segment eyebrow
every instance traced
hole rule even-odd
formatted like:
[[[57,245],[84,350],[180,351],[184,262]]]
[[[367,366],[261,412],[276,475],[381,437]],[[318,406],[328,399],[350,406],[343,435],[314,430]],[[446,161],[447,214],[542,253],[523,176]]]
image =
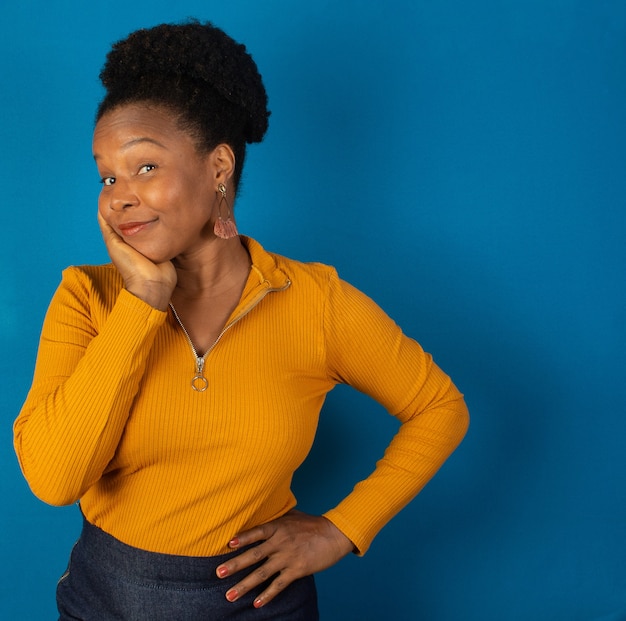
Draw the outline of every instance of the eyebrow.
[[[149,137],[139,137],[130,140],[122,145],[121,150],[125,151],[129,149],[138,144],[144,143],[148,143],[153,144],[163,149],[167,149],[167,147],[157,140]],[[94,153],[94,159],[98,160],[100,156],[96,153]]]

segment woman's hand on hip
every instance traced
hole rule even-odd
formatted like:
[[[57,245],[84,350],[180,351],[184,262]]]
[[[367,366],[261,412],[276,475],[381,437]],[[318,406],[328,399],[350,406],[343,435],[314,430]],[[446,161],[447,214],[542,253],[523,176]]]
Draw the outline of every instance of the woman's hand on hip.
[[[127,244],[104,219],[98,211],[98,220],[109,256],[123,278],[125,288],[134,295],[159,310],[166,311],[177,280],[176,270],[171,262],[155,263]]]
[[[298,579],[330,567],[353,550],[353,543],[327,519],[320,516],[314,516],[293,510],[280,518],[236,535],[228,544],[233,550],[261,541],[262,543],[241,553],[218,567],[216,571],[218,577],[223,578],[263,561],[261,565],[250,573],[226,593],[226,598],[230,601],[235,601],[251,590],[274,576],[274,578],[264,591],[255,599],[254,606],[258,608],[266,604],[293,582]]]

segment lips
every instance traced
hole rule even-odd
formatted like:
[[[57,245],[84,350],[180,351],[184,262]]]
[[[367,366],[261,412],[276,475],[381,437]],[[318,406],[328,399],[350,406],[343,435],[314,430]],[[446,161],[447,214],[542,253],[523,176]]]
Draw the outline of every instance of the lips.
[[[154,220],[129,222],[117,225],[121,234],[126,237],[130,237],[136,235],[144,230],[156,221],[156,219],[152,219]]]

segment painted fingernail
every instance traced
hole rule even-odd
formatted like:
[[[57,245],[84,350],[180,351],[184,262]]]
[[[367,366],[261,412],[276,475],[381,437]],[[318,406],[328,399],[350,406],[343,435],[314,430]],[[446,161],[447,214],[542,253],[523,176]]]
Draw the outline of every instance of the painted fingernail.
[[[225,567],[218,567],[217,572],[218,577],[222,578],[228,575],[228,569]]]
[[[226,599],[231,602],[235,601],[237,599],[238,595],[237,591],[234,589],[230,589],[226,594]]]
[[[239,540],[236,536],[235,538],[231,539],[229,543],[230,548],[231,547],[235,547],[239,546]]]
[[[253,605],[255,608],[259,608],[263,605],[263,601],[259,598],[258,598],[254,601]]]

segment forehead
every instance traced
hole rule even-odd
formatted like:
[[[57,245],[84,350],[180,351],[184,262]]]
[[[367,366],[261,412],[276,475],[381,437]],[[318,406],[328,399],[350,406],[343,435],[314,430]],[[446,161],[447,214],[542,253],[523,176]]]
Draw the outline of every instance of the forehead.
[[[128,104],[111,110],[101,117],[97,123],[94,131],[93,140],[94,155],[98,156],[100,150],[112,148],[128,148],[142,142],[149,142],[161,147],[170,149],[193,148],[193,141],[190,135],[178,127],[176,116],[170,111],[162,107],[145,104]]]

